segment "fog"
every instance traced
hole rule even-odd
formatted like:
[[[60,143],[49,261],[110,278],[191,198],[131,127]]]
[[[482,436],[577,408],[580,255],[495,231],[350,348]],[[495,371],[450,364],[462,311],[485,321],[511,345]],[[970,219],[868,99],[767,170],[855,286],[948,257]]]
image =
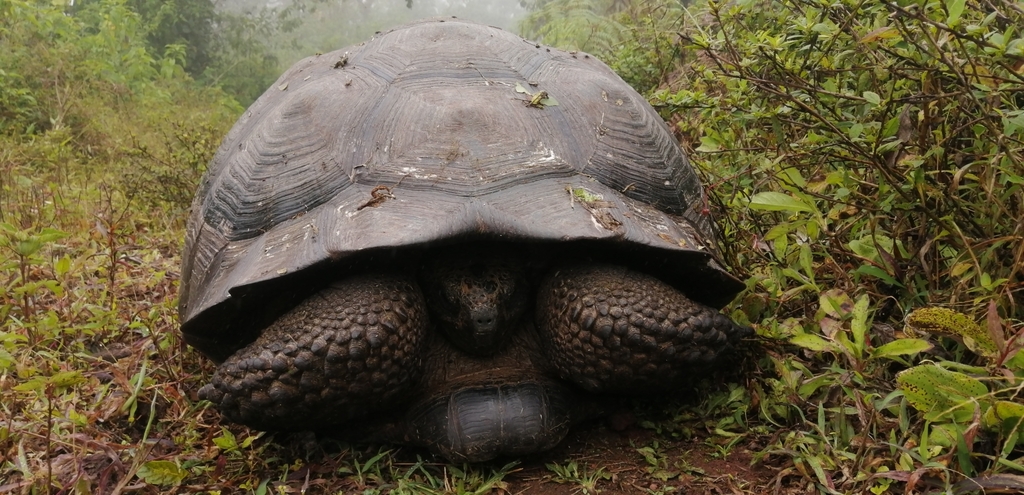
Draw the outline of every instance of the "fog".
[[[222,0],[217,7],[234,12],[266,13],[284,14],[283,28],[266,40],[284,68],[306,56],[330,51],[368,40],[375,32],[418,19],[439,16],[454,16],[515,31],[518,21],[528,13],[519,0],[268,0]]]

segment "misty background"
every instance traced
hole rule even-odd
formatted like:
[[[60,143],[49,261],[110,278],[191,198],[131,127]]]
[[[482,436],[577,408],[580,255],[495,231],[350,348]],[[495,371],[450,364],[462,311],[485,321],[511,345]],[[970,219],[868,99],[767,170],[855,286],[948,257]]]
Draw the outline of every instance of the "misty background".
[[[367,40],[376,32],[418,19],[440,16],[453,16],[518,32],[518,23],[528,14],[527,3],[520,0],[266,0],[223,0],[216,5],[219,10],[253,18],[270,15],[275,15],[282,19],[281,29],[267,40],[282,66],[286,67],[306,56],[331,51]]]
[[[496,26],[561,49],[585,51],[604,60],[624,61],[623,68],[610,63],[638,91],[645,92],[664,81],[676,56],[675,34],[685,18],[684,0],[125,0],[123,5],[138,15],[142,23],[135,32],[145,37],[149,53],[180,66],[199,84],[222,89],[244,107],[256,99],[284,70],[302,58],[347,47],[370,39],[374,33],[418,19],[448,15]],[[65,11],[84,21],[108,7],[107,0],[74,0]]]

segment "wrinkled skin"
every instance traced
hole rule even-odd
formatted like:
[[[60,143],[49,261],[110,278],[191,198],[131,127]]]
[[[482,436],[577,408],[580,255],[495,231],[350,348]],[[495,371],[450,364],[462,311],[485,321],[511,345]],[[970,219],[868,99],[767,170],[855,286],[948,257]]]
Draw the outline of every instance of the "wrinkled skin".
[[[344,428],[372,418],[392,418],[383,436],[390,441],[424,446],[454,461],[482,461],[505,455],[518,455],[552,448],[563,438],[570,425],[584,417],[588,393],[665,392],[688,377],[691,371],[712,362],[749,332],[711,308],[698,304],[654,277],[614,265],[557,263],[539,277],[527,273],[512,253],[459,253],[426,261],[417,276],[379,272],[344,278],[310,297],[266,328],[258,339],[223,362],[200,396],[215,403],[227,418],[259,428],[294,430]]]

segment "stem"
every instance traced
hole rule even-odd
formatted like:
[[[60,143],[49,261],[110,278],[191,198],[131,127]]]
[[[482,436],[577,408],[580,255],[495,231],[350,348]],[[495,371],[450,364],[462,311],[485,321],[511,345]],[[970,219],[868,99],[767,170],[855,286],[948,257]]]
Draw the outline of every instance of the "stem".
[[[47,470],[46,483],[46,492],[48,495],[52,493],[53,480],[52,469],[52,439],[53,405],[53,387],[52,383],[48,383],[45,388],[45,396],[47,403],[46,434],[46,466]]]

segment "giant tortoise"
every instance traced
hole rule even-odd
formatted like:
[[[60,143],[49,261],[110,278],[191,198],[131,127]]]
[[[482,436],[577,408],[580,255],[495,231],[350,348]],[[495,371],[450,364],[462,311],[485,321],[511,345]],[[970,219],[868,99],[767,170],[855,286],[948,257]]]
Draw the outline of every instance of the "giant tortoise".
[[[361,45],[311,57],[295,64],[245,112],[221,144],[195,199],[187,229],[180,306],[184,339],[220,365],[199,396],[214,403],[225,418],[261,429],[337,431],[429,448],[451,460],[478,461],[545,450],[560,442],[571,424],[588,415],[586,398],[611,394],[672,393],[727,355],[749,331],[718,312],[743,286],[716,262],[716,234],[699,179],[656,111],[604,64],[587,54],[552,49],[495,28],[454,19],[431,19],[388,31]]]

